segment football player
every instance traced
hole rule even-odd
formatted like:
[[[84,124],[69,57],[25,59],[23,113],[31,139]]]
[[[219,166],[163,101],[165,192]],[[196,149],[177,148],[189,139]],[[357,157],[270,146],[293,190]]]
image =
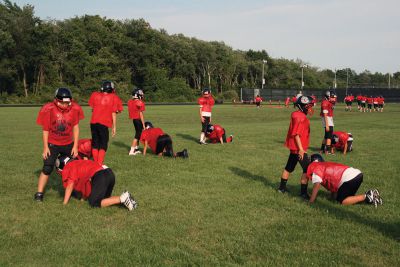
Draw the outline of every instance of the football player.
[[[383,112],[384,100],[383,96],[381,94],[378,98],[378,111]]]
[[[301,96],[296,100],[297,111],[292,112],[291,119],[286,139],[285,145],[290,151],[290,153],[285,167],[282,174],[280,185],[278,189],[279,192],[284,193],[288,192],[286,185],[290,174],[293,172],[298,162],[299,162],[303,169],[303,173],[300,180],[301,187],[301,191],[300,195],[307,200],[309,197],[307,193],[307,179],[306,175],[308,163],[307,150],[309,146],[310,130],[310,122],[307,117],[307,114],[312,113],[313,103],[313,99],[308,96]]]
[[[285,102],[285,107],[288,108],[289,107],[290,97],[286,97]]]
[[[80,139],[78,142],[78,154],[77,159],[88,159],[92,157],[92,140],[87,138],[85,139]]]
[[[224,143],[229,143],[233,141],[233,135],[230,135],[227,139],[226,137],[226,133],[224,128],[217,124],[213,125],[214,124],[209,124],[207,130],[206,134],[206,138],[212,143],[214,144],[219,142],[219,143],[223,144]]]
[[[257,95],[255,99],[256,107],[259,108],[260,108],[261,102],[263,101],[261,97],[259,96],[261,95]]]
[[[341,164],[333,162],[324,162],[323,157],[319,154],[313,154],[310,161],[311,161],[307,169],[307,178],[312,181],[313,185],[312,193],[309,202],[314,203],[321,185],[331,192],[333,197],[342,205],[350,205],[362,202],[369,204],[374,204],[376,208],[378,204],[382,205],[383,202],[377,189],[370,189],[365,194],[355,195],[363,180],[363,175],[360,170]]]
[[[103,81],[100,92],[93,92],[88,103],[92,108],[92,115],[90,123],[90,126],[92,138],[92,153],[93,159],[101,165],[103,164],[108,145],[109,137],[109,132],[108,128],[112,128],[112,137],[114,137],[116,133],[116,128],[117,120],[116,115],[123,111],[122,101],[115,92],[115,87],[113,82],[109,81]]]
[[[372,112],[372,108],[374,99],[372,95],[371,96],[366,98],[367,105],[368,109],[368,112]]]
[[[43,146],[43,151],[42,155],[43,159],[43,167],[39,177],[37,193],[34,195],[34,199],[39,202],[43,201],[45,187],[48,181],[49,176],[52,172],[57,158],[60,155],[76,157],[78,153],[79,125],[79,121],[84,118],[84,114],[82,108],[76,103],[72,99],[71,91],[67,88],[58,88],[55,93],[55,97],[53,102],[44,105],[39,112],[36,123],[42,126]]]
[[[57,169],[61,173],[63,186],[65,189],[63,204],[66,205],[69,201],[72,194],[76,195],[85,200],[87,199],[90,206],[93,207],[102,207],[100,208],[123,204],[130,212],[137,207],[137,203],[128,191],[123,192],[120,196],[112,196],[111,197],[115,182],[115,176],[112,170],[106,166],[90,160],[73,160],[72,158],[65,156],[60,156],[57,160],[56,165]]]
[[[143,90],[139,89],[134,89],[132,92],[132,99],[128,101],[129,118],[132,119],[135,130],[135,135],[131,145],[131,149],[130,150],[129,155],[134,155],[142,153],[139,149],[139,142],[141,134],[144,128],[144,122],[145,124],[143,112],[145,111],[145,104],[143,100],[144,96]]]
[[[140,140],[144,144],[143,153],[144,157],[147,153],[147,148],[151,147],[150,148],[153,152],[155,154],[159,156],[177,157],[188,158],[188,154],[187,149],[184,149],[180,152],[174,153],[173,150],[172,141],[171,137],[167,134],[165,134],[161,128],[154,128],[152,122],[145,122],[145,130],[142,132]]]
[[[333,155],[335,149],[339,151],[343,151],[343,153],[345,156],[347,152],[351,152],[353,150],[352,145],[353,141],[353,137],[351,133],[344,132],[338,131],[334,131],[336,132],[333,132],[332,144],[331,148],[331,152]]]
[[[207,88],[204,88],[202,92],[202,96],[198,99],[198,103],[200,107],[199,113],[202,125],[202,128],[199,143],[202,144],[206,144],[205,140],[207,128],[209,123],[211,123],[211,117],[212,109],[215,103],[214,99],[211,94],[211,90]]]
[[[333,119],[333,106],[334,106],[333,102],[335,98],[334,97],[335,95],[333,91],[326,91],[324,95],[324,100],[322,100],[321,105],[321,110],[320,115],[322,120],[322,124],[324,129],[324,137],[321,146],[321,153],[326,153],[326,154],[330,153],[331,149],[331,141],[333,133],[334,124]]]

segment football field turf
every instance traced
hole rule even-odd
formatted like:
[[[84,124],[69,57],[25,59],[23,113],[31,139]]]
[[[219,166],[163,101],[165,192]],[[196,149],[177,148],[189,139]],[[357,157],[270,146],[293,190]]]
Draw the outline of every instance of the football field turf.
[[[1,108],[0,152],[0,266],[144,266],[185,265],[216,266],[246,265],[277,266],[400,266],[400,165],[399,146],[400,124],[400,104],[389,104],[383,113],[345,112],[342,104],[335,109],[335,130],[352,132],[354,139],[354,151],[345,156],[339,153],[325,158],[360,169],[364,174],[364,181],[358,192],[363,193],[370,188],[378,188],[384,201],[377,209],[370,205],[341,206],[330,200],[327,191],[321,189],[315,204],[310,205],[298,198],[300,170],[299,165],[289,179],[288,186],[291,194],[283,195],[276,191],[289,151],[283,146],[293,108],[277,108],[218,105],[213,109],[213,123],[222,125],[229,135],[234,134],[234,143],[222,145],[201,145],[197,143],[201,126],[199,120],[197,106],[146,106],[145,118],[172,136],[175,151],[188,148],[189,160],[162,158],[151,155],[127,156],[133,134],[133,127],[126,110],[118,116],[117,135],[110,142],[105,164],[112,168],[116,175],[115,196],[128,189],[140,205],[131,213],[121,206],[94,210],[87,203],[72,199],[66,207],[62,205],[63,190],[60,177],[54,172],[50,178],[43,203],[35,203],[33,199],[42,165],[41,155],[42,151],[41,128],[35,124],[39,107]],[[311,147],[308,154],[319,151],[323,133],[318,108],[311,119]],[[81,139],[90,137],[89,126],[90,110],[85,106],[85,119],[80,123]]]

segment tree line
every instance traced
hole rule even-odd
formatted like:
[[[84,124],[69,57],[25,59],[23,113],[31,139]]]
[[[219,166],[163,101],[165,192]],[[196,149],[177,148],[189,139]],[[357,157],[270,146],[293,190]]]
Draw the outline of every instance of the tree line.
[[[34,7],[29,4],[21,7],[9,0],[4,0],[0,5],[0,102],[38,102],[52,99],[55,88],[63,86],[71,88],[76,99],[86,100],[92,91],[98,90],[102,80],[111,80],[115,82],[119,96],[126,100],[134,87],[144,89],[147,101],[161,102],[170,101],[178,102],[193,101],[204,87],[211,88],[218,98],[232,99],[236,97],[240,88],[261,88],[263,68],[265,81],[264,88],[279,88],[298,89],[301,85],[301,68],[306,62],[281,58],[271,58],[265,50],[257,51],[251,50],[245,51],[233,49],[222,42],[208,42],[178,34],[171,35],[162,29],[154,29],[144,19],[114,20],[103,17],[85,15],[63,20],[43,20],[35,16]],[[350,69],[341,69],[336,71],[337,87],[372,87],[388,87],[388,74],[366,71],[358,73]],[[310,66],[304,69],[304,88],[332,88],[335,71],[327,69],[322,70],[317,67]],[[396,72],[391,77],[392,86],[400,85],[400,72]]]

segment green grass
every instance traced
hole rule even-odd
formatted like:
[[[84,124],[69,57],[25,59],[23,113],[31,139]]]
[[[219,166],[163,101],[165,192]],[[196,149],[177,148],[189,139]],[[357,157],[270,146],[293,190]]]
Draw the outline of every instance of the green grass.
[[[329,200],[327,191],[321,190],[316,203],[310,206],[298,198],[300,170],[299,166],[289,179],[290,195],[282,195],[276,192],[282,170],[287,160],[288,151],[283,145],[292,108],[287,109],[238,107],[228,105],[216,106],[213,115],[214,120],[235,136],[233,144],[200,146],[196,143],[200,128],[197,106],[148,106],[144,116],[172,136],[175,150],[189,149],[189,160],[159,158],[152,155],[131,157],[127,155],[133,133],[133,124],[127,119],[127,109],[118,118],[117,136],[111,140],[105,163],[114,170],[117,178],[114,193],[119,195],[124,189],[130,190],[139,203],[139,208],[132,213],[123,208],[91,209],[87,203],[72,199],[66,207],[62,205],[62,189],[60,177],[52,173],[43,203],[35,203],[33,199],[42,162],[41,129],[35,124],[38,108],[1,108],[0,152],[0,266],[154,266],[177,265],[226,266],[236,265],[289,266],[399,266],[400,238],[400,158],[398,150],[398,140],[400,132],[400,104],[388,105],[384,113],[344,112],[341,105],[335,111],[336,130],[352,131],[354,138],[354,151],[346,156],[337,154],[328,158],[361,169],[365,176],[359,192],[375,187],[380,189],[385,204],[377,208],[363,204],[345,207]],[[321,122],[317,114],[311,118],[311,153],[319,149],[322,136]],[[90,110],[85,108],[86,118],[81,124],[81,138],[89,137]]]

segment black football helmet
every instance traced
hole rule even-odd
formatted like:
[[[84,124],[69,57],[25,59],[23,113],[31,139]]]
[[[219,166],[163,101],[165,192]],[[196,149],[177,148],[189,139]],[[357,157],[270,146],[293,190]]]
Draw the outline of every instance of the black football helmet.
[[[337,95],[333,92],[335,91],[329,90],[327,90],[324,94],[325,99],[329,100],[331,98],[336,96]]]
[[[296,105],[299,109],[301,111],[306,114],[311,110],[314,105],[313,100],[313,98],[309,96],[300,96],[296,101]]]
[[[205,88],[202,90],[202,94],[205,95],[211,95],[211,89],[207,88]]]
[[[310,161],[313,162],[324,162],[324,160],[322,156],[320,154],[316,153],[317,154],[312,154],[310,158]]]
[[[339,138],[338,135],[334,134],[333,135],[331,140],[331,144],[333,145],[339,142]]]
[[[210,133],[214,131],[214,126],[212,124],[208,124],[207,128],[206,132],[207,130],[207,133]]]
[[[65,156],[60,155],[56,160],[55,165],[58,171],[62,172],[63,170],[63,169],[67,163],[73,160],[71,157]]]
[[[104,92],[111,93],[115,92],[115,87],[113,82],[109,81],[104,81],[102,82],[101,91]]]
[[[67,88],[58,88],[55,92],[55,99],[59,100],[57,101],[67,102],[71,102],[72,98],[72,94],[70,90]]]
[[[146,121],[145,124],[145,129],[153,128],[153,124],[149,121]]]
[[[139,89],[140,88],[135,88],[134,90],[133,88],[132,94],[132,98],[135,99],[143,99],[144,95],[144,94],[143,90]]]

